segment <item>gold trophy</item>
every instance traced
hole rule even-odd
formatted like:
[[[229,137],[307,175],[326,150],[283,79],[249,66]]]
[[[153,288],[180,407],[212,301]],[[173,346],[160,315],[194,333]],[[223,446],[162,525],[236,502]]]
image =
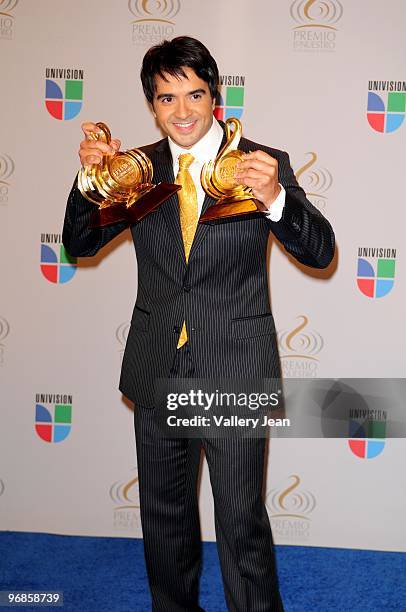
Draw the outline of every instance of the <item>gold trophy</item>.
[[[140,149],[133,148],[123,152],[117,152],[112,155],[103,154],[101,163],[92,165],[81,169],[78,174],[78,188],[85,198],[98,206],[91,220],[91,226],[100,227],[123,221],[131,223],[138,221],[154,210],[174,193],[180,189],[179,185],[164,183],[156,185],[152,183],[153,169],[151,161]],[[100,132],[90,132],[89,137],[94,140],[100,140],[110,145],[111,140],[111,132],[106,124],[100,122],[96,124]]]
[[[227,141],[215,159],[204,164],[201,173],[201,183],[204,191],[211,197],[219,201],[215,204],[210,206],[200,218],[200,222],[211,222],[231,217],[257,213],[267,211],[266,205],[254,198],[251,188],[238,183],[235,177],[237,163],[243,160],[243,152],[237,149],[242,133],[242,124],[237,118],[228,118],[225,123],[225,128]],[[230,130],[233,124],[234,130]]]

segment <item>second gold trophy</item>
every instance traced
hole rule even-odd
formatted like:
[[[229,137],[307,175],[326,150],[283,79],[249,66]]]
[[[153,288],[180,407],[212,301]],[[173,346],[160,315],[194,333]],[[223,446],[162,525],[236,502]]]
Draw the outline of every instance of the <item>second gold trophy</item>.
[[[214,222],[247,215],[254,216],[267,211],[266,206],[255,198],[251,188],[238,182],[235,176],[238,163],[244,159],[244,154],[238,147],[242,134],[242,124],[237,118],[231,117],[225,123],[225,132],[226,142],[215,159],[204,164],[201,173],[201,183],[205,193],[218,202],[208,207],[204,214],[200,217],[199,222]]]

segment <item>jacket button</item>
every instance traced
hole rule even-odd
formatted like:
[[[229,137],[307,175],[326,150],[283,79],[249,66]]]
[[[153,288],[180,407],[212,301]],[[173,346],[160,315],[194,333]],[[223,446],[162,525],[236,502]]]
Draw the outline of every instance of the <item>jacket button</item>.
[[[175,333],[179,334],[181,331],[181,330],[180,326],[176,326],[176,324],[173,329],[174,333]]]
[[[183,290],[186,292],[190,292],[191,290],[191,286],[189,284],[185,284],[183,287]]]

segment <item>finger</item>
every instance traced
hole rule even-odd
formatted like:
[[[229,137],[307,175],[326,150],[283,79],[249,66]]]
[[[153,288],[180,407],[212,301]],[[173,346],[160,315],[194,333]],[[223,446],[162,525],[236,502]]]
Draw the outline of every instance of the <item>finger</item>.
[[[82,130],[87,137],[91,132],[97,133],[100,133],[101,131],[99,127],[94,123],[90,122],[85,122],[81,124],[81,126]]]
[[[244,153],[244,160],[258,160],[262,161],[271,165],[277,165],[277,160],[270,155],[261,150],[257,150],[249,153]]]
[[[112,139],[110,145],[115,151],[118,151],[120,149],[121,145],[121,141],[118,139]]]
[[[115,150],[108,144],[101,141],[90,141],[84,140],[86,141],[82,141],[80,146],[81,150],[93,152],[93,150],[102,152],[100,153],[110,154],[114,153]]]
[[[239,180],[243,180],[246,178],[253,178],[257,179],[262,180],[264,184],[269,183],[275,181],[276,177],[276,173],[269,174],[269,170],[266,174],[262,170],[258,170],[254,168],[249,168],[240,172],[235,174],[235,178]]]
[[[95,164],[100,164],[102,160],[102,156],[92,155],[88,155],[82,158],[81,157],[82,164],[83,166],[87,166]]]
[[[243,172],[251,168],[261,171],[265,174],[272,176],[276,175],[277,168],[277,164],[270,164],[262,160],[259,160],[255,158],[251,158],[241,162],[237,166],[237,173]]]
[[[257,191],[260,192],[263,190],[264,186],[258,179],[247,178],[242,181],[241,182],[240,184],[245,187],[249,187],[253,189],[253,191]]]
[[[257,185],[264,187],[272,182],[264,174],[255,170],[248,170],[242,175],[238,177],[238,181],[244,184],[248,184],[247,182],[248,180],[252,181],[256,181]]]
[[[246,178],[241,184],[245,187],[250,187],[255,195],[261,199],[261,196],[265,196],[264,194],[270,191],[269,185],[265,185],[261,180],[252,178]]]
[[[261,159],[251,158],[240,162],[237,166],[237,172],[244,172],[252,168],[270,176],[278,176],[278,163],[270,163]]]

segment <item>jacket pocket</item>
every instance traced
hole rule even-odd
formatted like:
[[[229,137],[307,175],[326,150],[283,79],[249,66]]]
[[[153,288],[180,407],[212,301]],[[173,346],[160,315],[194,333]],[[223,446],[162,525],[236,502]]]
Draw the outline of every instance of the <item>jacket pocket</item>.
[[[131,321],[131,327],[139,331],[148,331],[150,322],[150,313],[147,311],[135,305]]]
[[[231,320],[231,332],[233,337],[238,338],[244,338],[257,337],[276,333],[273,317],[271,313],[266,313],[264,314],[236,318]]]

